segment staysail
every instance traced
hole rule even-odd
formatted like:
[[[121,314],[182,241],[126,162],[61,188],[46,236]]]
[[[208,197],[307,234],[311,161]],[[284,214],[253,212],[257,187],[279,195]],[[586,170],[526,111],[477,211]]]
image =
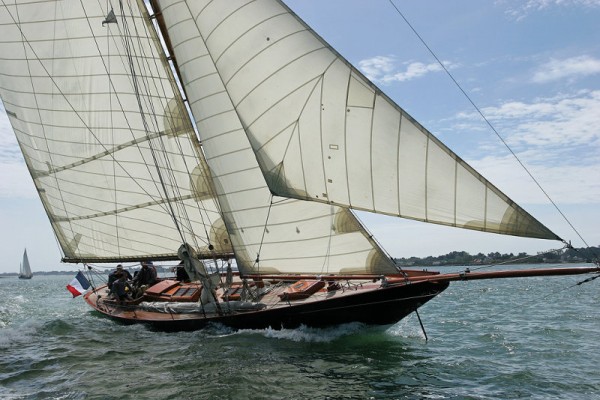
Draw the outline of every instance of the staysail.
[[[218,197],[234,248],[239,269],[244,273],[314,273],[318,274],[361,273],[381,274],[399,272],[392,261],[372,239],[349,210],[336,206],[271,196],[246,132],[217,67],[220,62],[207,49],[205,39],[229,11],[222,8],[239,8],[243,2],[218,2],[196,1],[180,2],[152,1],[156,14],[167,36],[165,41],[169,43],[201,138],[205,155],[213,176]]]
[[[202,161],[201,150],[181,97],[143,3],[130,3],[112,11],[107,2],[85,1],[59,1],[25,2],[3,1],[0,7],[0,55],[0,93],[30,173],[67,261],[101,261],[177,258],[176,252],[182,242],[191,243],[203,256],[228,254],[233,251],[215,200],[207,166]]]
[[[212,82],[220,86],[211,93],[202,92],[204,102],[221,101],[219,97],[224,92],[231,105],[223,106],[238,117],[272,193],[280,196],[336,205],[433,223],[502,234],[549,239],[561,239],[521,208],[450,150],[363,76],[279,0],[241,1],[189,1],[197,32],[187,32],[188,37],[195,37],[207,51],[200,56],[181,58],[193,46],[182,42],[175,51],[180,62],[210,63],[214,66]],[[208,81],[202,72],[188,72],[189,93],[206,90],[201,83]],[[187,23],[170,29],[171,38],[189,28]],[[212,110],[198,120],[206,122]],[[222,106],[218,104],[209,106],[214,110]]]

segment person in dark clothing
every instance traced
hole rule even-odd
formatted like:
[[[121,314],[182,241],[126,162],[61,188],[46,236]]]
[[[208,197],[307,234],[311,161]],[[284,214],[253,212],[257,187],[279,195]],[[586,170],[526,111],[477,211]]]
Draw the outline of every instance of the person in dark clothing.
[[[129,271],[124,269],[122,265],[120,264],[118,265],[117,265],[115,270],[110,273],[108,277],[108,281],[107,285],[108,287],[111,291],[112,293],[112,287],[113,283],[117,280],[120,274],[123,273],[125,276],[126,280],[130,280],[133,278],[132,277]]]
[[[146,289],[157,282],[157,271],[152,262],[148,261],[149,262],[142,262],[141,265],[142,267],[139,271],[135,276],[132,281],[133,285],[136,290],[137,297],[141,296]]]
[[[133,289],[127,281],[127,275],[124,271],[120,271],[115,274],[117,279],[113,282],[112,287],[112,292],[115,297],[121,302],[130,299],[130,294],[133,293]]]
[[[141,265],[142,268],[140,270],[133,280],[133,284],[136,286],[149,285],[153,285],[157,280],[157,271],[152,262],[148,261],[149,262],[142,262]]]
[[[189,276],[184,266],[182,261],[176,268],[176,278],[178,281],[185,282],[189,282],[190,280]]]

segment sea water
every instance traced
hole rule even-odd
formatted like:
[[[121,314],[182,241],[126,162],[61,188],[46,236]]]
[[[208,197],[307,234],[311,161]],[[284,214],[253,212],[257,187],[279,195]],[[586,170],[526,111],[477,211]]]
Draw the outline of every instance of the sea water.
[[[382,327],[348,324],[324,329],[302,328],[290,330],[234,330],[215,325],[197,332],[169,333],[155,332],[142,325],[123,326],[90,310],[81,297],[72,299],[65,287],[73,275],[36,276],[31,280],[20,280],[14,277],[0,279],[0,399],[413,399],[600,399],[600,279],[577,286],[587,276],[525,278],[483,281],[455,282],[442,294],[421,308],[420,313],[428,341],[414,314],[392,326]]]

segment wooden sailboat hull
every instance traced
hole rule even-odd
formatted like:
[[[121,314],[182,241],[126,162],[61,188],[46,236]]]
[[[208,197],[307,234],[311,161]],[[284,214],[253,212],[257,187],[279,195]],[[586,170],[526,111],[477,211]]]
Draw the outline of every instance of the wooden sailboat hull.
[[[84,295],[85,300],[91,307],[105,315],[123,323],[142,323],[162,331],[187,331],[201,329],[210,323],[222,324],[236,329],[293,328],[303,325],[314,327],[322,327],[353,322],[360,322],[372,325],[389,325],[397,322],[439,294],[448,287],[448,282],[433,282],[429,281],[412,284],[402,284],[383,287],[373,284],[362,285],[356,289],[333,294],[325,294],[321,297],[317,296],[299,301],[288,301],[282,300],[278,303],[261,310],[219,314],[204,314],[200,312],[183,314],[158,312],[144,310],[138,305],[119,305],[114,302],[106,302],[103,297],[107,293],[105,288],[101,288]],[[225,303],[222,303],[222,309],[226,309]]]

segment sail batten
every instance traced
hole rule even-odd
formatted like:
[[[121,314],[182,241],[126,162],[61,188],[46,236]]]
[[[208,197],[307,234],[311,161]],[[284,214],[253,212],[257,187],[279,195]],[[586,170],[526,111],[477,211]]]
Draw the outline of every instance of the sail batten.
[[[199,254],[227,255],[232,252],[199,143],[162,49],[142,1],[112,14],[97,2],[47,2],[0,5],[0,26],[3,32],[0,42],[0,95],[10,112],[9,117],[29,170],[66,259],[76,261],[124,259],[175,259],[182,241],[196,246]]]
[[[549,239],[559,238],[479,174],[383,93],[306,25],[279,0],[260,0],[208,5],[204,8],[193,7],[192,20],[180,19],[179,24],[167,27],[172,38],[186,30],[195,31],[207,50],[190,58],[181,56],[195,41],[188,39],[172,44],[183,72],[184,78],[188,92],[208,81],[204,65],[215,66],[210,73],[218,75],[210,82],[223,86],[219,91],[209,90],[195,98],[191,96],[193,108],[203,109],[195,119],[204,122],[215,114],[210,109],[218,109],[219,95],[225,93],[231,112],[238,118],[252,148],[270,191],[277,195],[456,227],[509,235]],[[172,15],[185,12],[177,5],[171,5],[164,11]],[[198,66],[196,71],[191,71],[188,62]]]
[[[253,39],[262,36],[261,41],[268,42],[263,25],[253,23],[250,27],[245,21],[247,12],[253,13],[263,3],[243,2],[217,2],[195,1],[175,3],[152,1],[156,14],[172,53],[202,142],[207,161],[213,174],[217,196],[227,228],[230,233],[239,269],[242,274],[287,273],[301,273],[306,272],[336,274],[346,271],[359,271],[365,273],[396,273],[398,269],[382,249],[372,242],[353,214],[349,213],[347,219],[352,220],[357,229],[336,231],[336,217],[344,211],[331,205],[274,197],[268,187],[258,165],[252,143],[246,133],[252,119],[241,118],[238,109],[247,101],[237,98],[233,104],[232,89],[242,94],[237,68],[251,64],[252,60],[228,58],[228,51],[233,48],[258,43]],[[270,10],[267,23],[277,25],[287,18],[285,10],[277,5]],[[233,40],[221,47],[224,30]],[[232,69],[222,70],[219,65],[230,65]],[[209,51],[207,47],[215,45],[216,51]]]

